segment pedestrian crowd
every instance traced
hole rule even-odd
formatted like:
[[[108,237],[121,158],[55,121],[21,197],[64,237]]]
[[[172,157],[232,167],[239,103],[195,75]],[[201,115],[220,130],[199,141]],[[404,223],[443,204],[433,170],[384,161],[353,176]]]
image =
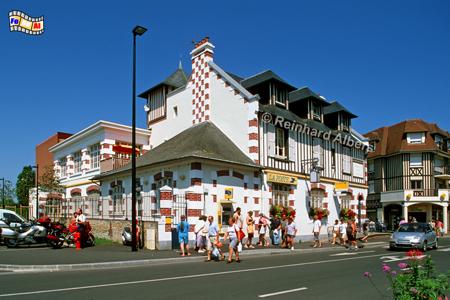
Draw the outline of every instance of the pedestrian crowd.
[[[193,224],[193,231],[195,235],[195,246],[194,250],[201,254],[206,252],[207,262],[214,260],[216,261],[225,260],[225,253],[222,253],[223,243],[228,245],[227,249],[228,255],[227,263],[231,263],[233,260],[238,263],[241,261],[239,255],[243,248],[250,249],[254,249],[256,246],[263,247],[277,246],[283,248],[294,250],[295,240],[298,230],[293,218],[284,216],[280,217],[276,215],[270,218],[261,213],[256,219],[253,215],[253,211],[249,211],[244,218],[240,209],[238,206],[228,221],[228,226],[225,230],[222,241],[219,226],[212,216],[200,216],[195,224]],[[339,244],[352,250],[358,248],[356,241],[357,226],[353,220],[345,221],[343,219],[334,221],[333,232],[332,245]],[[181,222],[177,225],[180,248],[182,256],[190,256],[191,254],[189,247],[189,234],[190,226],[186,220],[186,216],[181,216]],[[311,247],[318,248],[322,247],[320,236],[322,221],[315,215],[313,223],[313,228],[312,233],[315,240]],[[367,242],[368,232],[368,223],[364,223],[363,228],[364,236],[361,241]]]

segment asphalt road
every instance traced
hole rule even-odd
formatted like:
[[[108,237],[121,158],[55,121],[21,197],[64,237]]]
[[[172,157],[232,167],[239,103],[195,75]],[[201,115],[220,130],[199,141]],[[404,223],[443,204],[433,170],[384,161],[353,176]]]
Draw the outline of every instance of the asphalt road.
[[[332,251],[309,253],[296,253],[253,257],[247,257],[240,264],[234,263],[230,264],[211,262],[182,262],[176,264],[104,270],[45,273],[0,273],[0,298],[12,299],[169,299],[300,299],[390,299],[387,280],[381,270],[381,262],[396,260],[387,263],[395,268],[404,256],[404,252],[390,251],[381,246],[372,248],[367,247],[354,252],[349,252],[340,248]],[[432,250],[426,253],[432,256],[439,271],[450,271],[450,239],[441,240],[439,251]],[[367,271],[373,274],[372,280],[381,292],[381,295],[362,274]]]

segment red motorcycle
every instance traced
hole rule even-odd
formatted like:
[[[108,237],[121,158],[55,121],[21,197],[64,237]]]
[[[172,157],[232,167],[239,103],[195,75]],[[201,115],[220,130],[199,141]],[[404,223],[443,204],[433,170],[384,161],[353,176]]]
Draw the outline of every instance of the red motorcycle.
[[[63,248],[61,247],[66,243],[68,247],[77,243],[81,237],[77,227],[76,223],[71,223],[68,228],[62,224],[54,223],[51,228],[50,232],[47,236],[49,246],[53,247],[55,249]],[[95,246],[95,238],[92,233],[92,229],[89,223],[90,222],[86,222],[85,229],[85,233],[84,240],[85,238],[84,246]]]

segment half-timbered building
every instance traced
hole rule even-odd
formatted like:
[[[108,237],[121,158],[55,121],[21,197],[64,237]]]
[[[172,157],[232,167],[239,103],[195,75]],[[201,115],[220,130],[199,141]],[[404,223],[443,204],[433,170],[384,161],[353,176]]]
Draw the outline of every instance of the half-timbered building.
[[[448,213],[450,169],[449,133],[436,125],[419,119],[410,119],[397,124],[376,129],[366,134],[369,139],[374,151],[369,154],[368,159],[369,192],[368,199],[368,210],[370,217],[385,221],[390,228],[395,228],[402,217],[406,220],[415,219],[420,222],[429,222],[434,219],[443,221],[446,232],[448,228]]]
[[[369,146],[365,138],[353,129],[351,122],[356,116],[337,101],[330,102],[307,87],[297,88],[271,71],[265,71],[250,77],[244,78],[226,71],[213,61],[215,46],[206,38],[195,45],[191,53],[192,71],[190,75],[186,74],[181,67],[164,80],[148,89],[139,96],[146,100],[147,123],[150,133],[150,150],[137,160],[141,196],[152,203],[151,210],[152,220],[158,221],[157,247],[161,249],[170,247],[172,229],[182,213],[187,215],[192,226],[200,214],[214,215],[221,225],[226,226],[227,219],[236,207],[241,207],[244,214],[252,210],[257,218],[262,213],[268,215],[271,205],[278,204],[295,208],[297,213],[295,220],[299,229],[297,239],[311,239],[312,223],[311,208],[329,209],[328,219],[323,219],[324,225],[330,224],[339,217],[340,211],[345,208],[359,213],[361,220],[366,218],[367,173],[366,156]],[[101,182],[102,194],[114,201],[130,192],[130,166],[96,176]],[[310,177],[311,171],[318,176]],[[325,235],[327,226],[322,227]]]

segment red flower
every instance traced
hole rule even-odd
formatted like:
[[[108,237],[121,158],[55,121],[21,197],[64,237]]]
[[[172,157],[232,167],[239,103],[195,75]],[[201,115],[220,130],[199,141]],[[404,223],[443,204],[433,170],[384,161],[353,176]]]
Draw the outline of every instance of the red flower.
[[[419,251],[421,250],[414,249],[409,250],[407,253],[406,253],[408,257],[415,258],[416,258],[423,255],[423,252]]]

